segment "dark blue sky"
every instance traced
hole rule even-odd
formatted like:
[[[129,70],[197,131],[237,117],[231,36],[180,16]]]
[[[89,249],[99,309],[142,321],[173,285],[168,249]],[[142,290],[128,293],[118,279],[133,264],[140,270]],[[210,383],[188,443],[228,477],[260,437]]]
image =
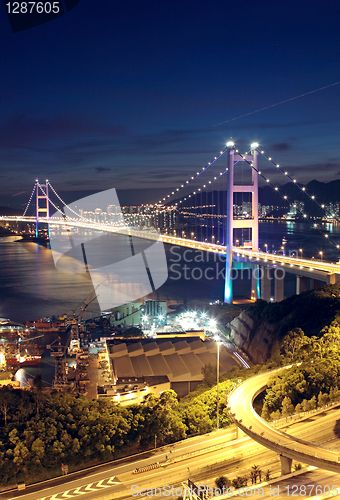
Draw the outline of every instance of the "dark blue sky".
[[[144,201],[156,202],[165,191],[175,187],[209,162],[231,137],[243,152],[252,141],[257,141],[266,152],[304,183],[314,178],[324,181],[340,178],[340,84],[281,105],[232,121],[236,117],[340,81],[340,7],[337,1],[266,1],[120,0],[80,0],[75,8],[60,18],[35,28],[13,34],[3,5],[0,10],[1,75],[0,130],[0,202],[28,197],[36,175],[42,180],[48,177],[59,192],[71,191],[74,199],[81,195],[78,191],[108,189],[147,189]]]

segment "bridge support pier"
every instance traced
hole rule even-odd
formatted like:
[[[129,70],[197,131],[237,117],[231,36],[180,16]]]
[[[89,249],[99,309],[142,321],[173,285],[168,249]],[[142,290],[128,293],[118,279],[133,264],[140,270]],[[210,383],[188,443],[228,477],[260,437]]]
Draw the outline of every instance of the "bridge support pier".
[[[296,276],[296,294],[300,294],[300,293],[308,291],[308,278],[306,277],[300,276]]]
[[[283,269],[275,269],[274,276],[274,298],[275,302],[283,301],[284,297],[284,277],[285,273]]]
[[[261,295],[260,290],[260,266],[256,264],[252,266],[251,291],[251,298],[256,301],[256,300],[260,298]]]
[[[261,275],[261,299],[268,301],[270,301],[271,297],[271,285],[272,279],[271,272],[272,270],[268,267],[262,267],[261,270],[262,270]]]
[[[292,459],[284,456],[280,455],[281,469],[281,475],[291,474]]]
[[[320,288],[323,286],[323,282],[321,280],[315,279],[311,279],[310,282],[310,289],[312,290]]]
[[[328,278],[328,280],[327,284],[340,284],[340,275],[334,274],[330,274]]]
[[[240,439],[246,436],[245,432],[237,426],[236,427],[236,439]]]

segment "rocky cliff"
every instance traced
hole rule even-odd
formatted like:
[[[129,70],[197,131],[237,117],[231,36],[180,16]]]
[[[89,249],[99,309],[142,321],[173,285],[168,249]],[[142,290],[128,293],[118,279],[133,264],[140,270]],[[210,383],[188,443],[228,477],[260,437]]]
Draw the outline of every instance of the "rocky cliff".
[[[269,303],[259,300],[225,326],[231,330],[231,337],[236,345],[246,352],[254,363],[260,363],[266,361],[270,357],[273,344],[276,340],[281,341],[286,333],[293,328],[301,328],[307,336],[320,335],[321,329],[332,322],[336,316],[340,318],[340,285],[328,285],[320,289],[314,290],[290,297],[278,303]]]
[[[236,345],[244,350],[249,356],[254,363],[260,363],[268,359],[270,356],[272,346],[275,339],[275,325],[270,325],[265,322],[259,325],[258,322],[251,318],[245,310],[239,316],[231,321],[228,326],[231,331],[231,337]]]

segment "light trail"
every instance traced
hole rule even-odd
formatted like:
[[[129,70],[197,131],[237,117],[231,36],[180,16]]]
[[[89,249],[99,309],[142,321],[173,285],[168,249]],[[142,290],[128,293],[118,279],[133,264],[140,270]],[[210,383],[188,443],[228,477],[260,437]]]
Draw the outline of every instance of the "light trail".
[[[337,85],[340,84],[340,81],[334,83],[305,93],[285,100],[275,103],[265,107],[259,109],[230,119],[225,121],[223,121],[212,126],[218,126],[250,115],[255,114],[264,110],[272,108],[280,105],[300,98],[320,91]]]

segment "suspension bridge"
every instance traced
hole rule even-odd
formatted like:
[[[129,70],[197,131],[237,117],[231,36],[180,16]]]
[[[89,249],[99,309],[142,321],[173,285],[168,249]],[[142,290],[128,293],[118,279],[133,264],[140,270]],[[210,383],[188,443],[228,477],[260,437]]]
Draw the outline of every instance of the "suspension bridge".
[[[249,150],[243,154],[236,149],[233,142],[228,142],[225,148],[204,167],[156,203],[157,208],[168,206],[173,199],[172,207],[180,213],[184,213],[196,221],[189,230],[191,238],[186,237],[184,230],[177,235],[176,229],[172,227],[172,234],[153,231],[147,227],[134,227],[126,222],[119,206],[114,206],[114,216],[100,221],[99,211],[96,217],[65,203],[47,179],[43,185],[36,181],[25,210],[22,216],[0,216],[0,222],[14,223],[23,222],[35,225],[35,234],[38,238],[40,224],[50,224],[67,228],[84,228],[92,231],[123,234],[132,237],[141,238],[213,253],[225,256],[226,264],[224,302],[233,303],[233,269],[237,261],[251,269],[251,298],[280,301],[284,298],[284,274],[288,273],[296,275],[296,293],[319,287],[324,283],[331,284],[340,283],[340,264],[324,261],[321,256],[320,261],[292,255],[278,254],[260,250],[259,243],[258,189],[260,179],[281,197],[286,204],[294,202],[259,169],[259,154],[263,157],[272,169],[278,172],[319,209],[326,210],[326,206],[322,203],[300,183],[262,151],[256,143],[252,144]],[[313,219],[298,205],[294,205],[296,211],[318,231],[321,238],[336,249],[340,248],[339,244],[325,229],[320,229]],[[245,216],[235,216],[235,200],[236,196],[245,196],[251,212]],[[226,160],[225,168],[200,184],[201,180],[223,156]],[[210,190],[221,178],[225,183],[221,191]],[[27,215],[35,197],[35,216]],[[57,204],[51,200],[51,192],[58,200]],[[239,245],[239,240],[239,233],[244,244]],[[242,165],[242,175],[240,180],[239,170]],[[50,211],[52,206],[55,211],[51,217]],[[274,286],[274,297],[272,297],[272,282]],[[337,220],[333,213],[332,219]]]

